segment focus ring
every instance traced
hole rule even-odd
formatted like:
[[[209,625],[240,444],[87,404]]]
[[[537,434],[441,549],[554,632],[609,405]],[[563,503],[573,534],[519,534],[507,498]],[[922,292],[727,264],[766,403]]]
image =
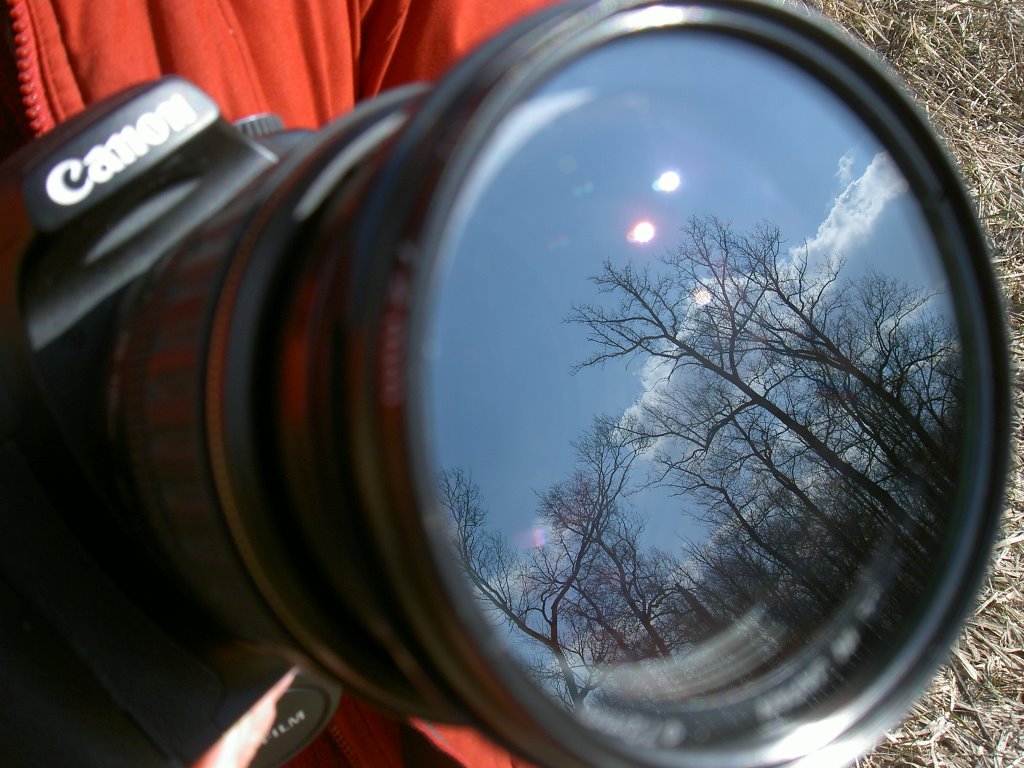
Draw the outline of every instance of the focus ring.
[[[148,533],[175,573],[219,617],[226,618],[232,627],[245,627],[260,607],[241,561],[220,513],[206,446],[205,405],[206,357],[211,319],[218,300],[226,256],[231,253],[230,241],[239,229],[244,211],[234,206],[188,239],[181,248],[166,257],[157,273],[142,286],[126,316],[131,324],[123,330],[113,370],[113,389],[120,393],[112,414],[118,439],[127,447],[133,486]]]

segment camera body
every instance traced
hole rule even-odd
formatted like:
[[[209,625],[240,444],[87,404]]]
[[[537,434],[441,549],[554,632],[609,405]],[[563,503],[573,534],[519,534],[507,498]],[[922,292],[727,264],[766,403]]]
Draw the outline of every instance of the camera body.
[[[2,353],[0,357],[0,498],[3,504],[1,677],[9,694],[1,717],[0,752],[9,764],[134,766],[184,764],[195,760],[292,665],[309,663],[280,650],[290,644],[240,581],[241,565],[224,561],[234,549],[227,526],[212,531],[205,492],[191,485],[209,480],[204,467],[181,464],[204,440],[197,416],[131,391],[129,327],[139,318],[125,311],[125,304],[143,302],[158,262],[233,200],[277,167],[304,135],[254,138],[267,124],[260,119],[240,128],[226,122],[208,96],[182,80],[170,78],[116,96],[25,148],[4,165],[0,193],[6,213],[2,248]],[[175,495],[180,516],[159,520],[164,504],[145,483],[148,458],[133,454],[133,430],[155,413],[167,431],[155,449],[180,453],[164,460],[180,478],[160,492]],[[318,732],[336,704],[338,689],[329,679],[306,676],[292,690],[302,704],[302,727],[271,749],[280,760]],[[203,365],[166,337],[151,349],[169,377],[159,386],[198,388]],[[228,605],[249,617],[261,642],[241,640],[210,616]],[[166,311],[182,312],[176,330],[209,322],[209,305],[195,293]],[[221,254],[209,233],[201,292],[215,285]],[[173,567],[168,548],[189,552],[195,572]],[[282,723],[297,714],[285,705],[280,712]],[[266,640],[280,635],[279,648]]]

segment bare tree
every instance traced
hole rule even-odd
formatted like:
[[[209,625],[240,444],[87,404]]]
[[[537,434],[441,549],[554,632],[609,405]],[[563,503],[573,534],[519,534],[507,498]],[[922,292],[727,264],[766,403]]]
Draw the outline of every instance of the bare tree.
[[[486,526],[486,515],[480,504],[480,491],[463,469],[447,469],[440,474],[441,499],[451,519],[453,546],[469,580],[486,609],[506,624],[525,661],[569,707],[577,707],[601,682],[603,670],[618,664],[671,655],[682,643],[691,642],[712,614],[692,595],[681,601],[677,560],[662,550],[642,546],[644,520],[631,509],[627,501],[632,488],[629,472],[647,444],[609,418],[598,418],[574,445],[578,464],[570,476],[540,493],[534,515],[547,532],[544,545],[517,551],[503,535]],[[694,623],[682,617],[700,616]]]
[[[621,709],[655,698],[726,687],[761,671],[807,640],[850,593],[865,570],[887,557],[900,582],[877,584],[889,601],[873,631],[880,638],[914,600],[929,572],[928,557],[942,542],[943,514],[956,481],[960,391],[958,343],[938,296],[866,268],[853,275],[840,257],[811,262],[808,254],[784,252],[778,228],[764,224],[745,234],[714,218],[691,220],[681,246],[657,265],[641,269],[607,263],[593,279],[601,300],[571,308],[568,320],[586,328],[593,350],[574,371],[638,360],[661,378],[623,417],[597,417],[573,445],[577,462],[568,476],[537,494],[536,507],[520,516],[541,521],[548,538],[540,547],[516,548],[490,519],[479,489],[464,469],[446,469],[439,478],[440,496],[452,522],[452,547],[477,596],[535,676],[570,708],[592,697]],[[708,534],[702,539],[645,545],[649,511],[633,501],[637,488],[654,485],[669,489],[678,498],[677,514]]]
[[[717,538],[692,555],[704,560],[703,585],[713,582],[715,595],[754,605],[766,594],[782,595],[789,624],[829,612],[885,536],[893,536],[923,580],[928,570],[925,558],[941,540],[941,510],[947,506],[956,477],[960,395],[958,342],[936,295],[870,270],[848,278],[840,257],[811,263],[806,255],[783,252],[779,229],[764,223],[749,233],[738,233],[717,218],[692,219],[682,245],[655,269],[607,264],[593,280],[605,301],[574,307],[568,319],[585,327],[595,350],[576,370],[637,358],[657,362],[662,381],[640,401],[634,435],[657,446],[654,458],[661,482],[699,503],[696,512],[708,526],[734,532],[728,544]]]

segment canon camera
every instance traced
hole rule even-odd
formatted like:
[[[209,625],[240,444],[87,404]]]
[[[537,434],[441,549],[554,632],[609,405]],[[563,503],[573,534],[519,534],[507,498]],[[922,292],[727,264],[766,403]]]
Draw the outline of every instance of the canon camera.
[[[257,766],[278,766],[324,727],[340,695],[358,697],[398,716],[473,725],[525,758],[551,768],[711,768],[842,764],[859,754],[904,712],[943,660],[983,575],[999,516],[1008,445],[1008,372],[1003,317],[984,237],[959,177],[922,117],[883,68],[826,23],[767,3],[618,1],[564,5],[528,20],[482,47],[437,84],[389,91],[319,131],[292,131],[267,114],[231,124],[203,91],[175,76],[144,84],[93,106],[13,156],[0,170],[3,223],[0,245],[0,682],[0,761],[9,766],[170,766],[191,764],[290,667],[305,671],[284,699]]]

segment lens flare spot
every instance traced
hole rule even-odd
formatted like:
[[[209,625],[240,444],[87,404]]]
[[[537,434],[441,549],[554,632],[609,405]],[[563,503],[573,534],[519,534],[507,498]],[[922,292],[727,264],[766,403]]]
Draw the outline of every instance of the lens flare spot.
[[[518,546],[525,549],[535,549],[544,548],[548,542],[548,530],[542,525],[536,525],[515,535],[513,539]]]
[[[700,306],[707,306],[712,300],[712,294],[706,287],[700,287],[693,292],[692,297],[694,303]]]
[[[650,242],[654,237],[656,233],[656,229],[653,223],[647,220],[643,220],[635,224],[627,233],[627,240],[632,243],[639,244],[645,244]]]
[[[670,193],[678,190],[681,185],[681,177],[679,173],[673,170],[669,170],[664,172],[653,182],[652,187],[656,192]]]
[[[591,194],[595,191],[596,187],[595,183],[592,181],[587,181],[573,187],[573,195],[578,198],[587,196]]]
[[[566,234],[562,233],[550,239],[547,244],[548,251],[557,251],[567,249],[570,245],[570,237]]]

